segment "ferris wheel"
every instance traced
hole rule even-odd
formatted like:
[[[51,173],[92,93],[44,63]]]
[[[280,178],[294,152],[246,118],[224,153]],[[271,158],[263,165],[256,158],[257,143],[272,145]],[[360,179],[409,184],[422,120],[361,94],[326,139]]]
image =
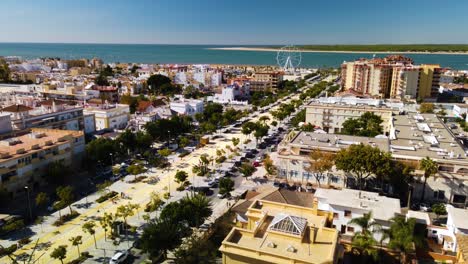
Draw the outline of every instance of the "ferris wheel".
[[[284,70],[293,72],[295,68],[299,66],[301,62],[302,57],[301,56],[301,52],[295,47],[291,45],[289,45],[281,48],[277,53],[277,64]]]

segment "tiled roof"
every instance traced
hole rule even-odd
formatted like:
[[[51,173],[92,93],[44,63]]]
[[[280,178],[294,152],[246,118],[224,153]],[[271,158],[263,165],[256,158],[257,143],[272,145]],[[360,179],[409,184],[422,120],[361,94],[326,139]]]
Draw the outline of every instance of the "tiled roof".
[[[34,109],[24,105],[12,105],[7,107],[6,107],[2,109],[2,111],[9,112],[26,112],[31,110]]]

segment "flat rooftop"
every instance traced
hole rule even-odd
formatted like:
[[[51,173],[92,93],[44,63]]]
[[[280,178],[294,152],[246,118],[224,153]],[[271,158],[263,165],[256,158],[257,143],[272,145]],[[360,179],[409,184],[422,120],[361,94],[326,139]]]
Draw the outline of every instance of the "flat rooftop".
[[[389,150],[389,138],[373,138],[353,136],[346,135],[332,134],[326,134],[300,131],[291,141],[290,144],[293,145],[301,146],[305,145],[314,148],[318,148],[330,151],[334,151],[336,152],[343,148],[346,148],[353,144],[364,144],[379,148],[380,150],[388,152]]]
[[[267,230],[260,236],[256,235],[251,231],[238,228],[234,228],[226,238],[221,247],[221,251],[226,252],[230,252],[230,246],[234,246],[231,253],[257,259],[261,256],[262,259],[269,262],[276,261],[280,258],[299,260],[303,263],[332,263],[334,257],[338,235],[336,229],[322,228],[318,229],[315,243],[311,243],[308,239],[301,240],[295,239],[287,239],[287,237],[281,237],[271,233]],[[268,255],[274,255],[277,258],[272,258]],[[308,227],[306,232],[310,232],[310,227]],[[238,247],[244,250],[239,252]]]
[[[372,211],[372,215],[375,219],[387,221],[394,217],[395,215],[401,213],[400,203],[399,199],[392,198],[381,196],[377,193],[350,189],[345,189],[339,190],[318,188],[314,195],[319,199],[319,209],[329,211],[330,209],[322,204],[335,205],[345,207],[369,211]]]
[[[73,137],[78,137],[83,136],[83,132],[79,131],[63,130],[45,129],[41,129],[35,128],[28,134],[17,137],[13,137],[5,139],[0,141],[0,161],[25,155],[26,153],[30,154],[34,152],[37,152],[60,145],[67,141],[66,137],[72,136]]]
[[[426,157],[436,160],[455,160],[464,162],[468,162],[466,155],[464,150],[457,140],[435,114],[416,114],[412,113],[405,115],[395,115],[393,118],[396,138],[391,140],[390,146],[390,150],[393,156],[403,158],[415,157],[419,159]]]

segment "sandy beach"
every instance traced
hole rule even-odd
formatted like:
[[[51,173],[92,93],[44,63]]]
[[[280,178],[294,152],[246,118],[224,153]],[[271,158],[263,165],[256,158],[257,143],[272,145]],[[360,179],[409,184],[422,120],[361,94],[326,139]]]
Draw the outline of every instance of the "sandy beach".
[[[390,51],[386,52],[380,51],[336,51],[314,50],[304,50],[299,49],[298,51],[306,53],[345,53],[354,54],[352,53],[361,54],[363,53],[368,54],[429,54],[452,55],[468,55],[468,52],[423,52],[401,51],[402,52]],[[242,47],[221,47],[217,48],[207,48],[213,50],[221,50],[244,51],[257,51],[272,52],[276,52],[280,49],[270,48],[262,48]]]

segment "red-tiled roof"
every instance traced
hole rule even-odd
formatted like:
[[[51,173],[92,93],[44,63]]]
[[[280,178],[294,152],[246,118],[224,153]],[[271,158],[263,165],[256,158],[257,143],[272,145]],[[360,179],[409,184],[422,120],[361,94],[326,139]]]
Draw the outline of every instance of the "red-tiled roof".
[[[33,108],[23,105],[12,105],[7,107],[6,107],[2,109],[2,111],[9,112],[26,112],[32,110]]]

